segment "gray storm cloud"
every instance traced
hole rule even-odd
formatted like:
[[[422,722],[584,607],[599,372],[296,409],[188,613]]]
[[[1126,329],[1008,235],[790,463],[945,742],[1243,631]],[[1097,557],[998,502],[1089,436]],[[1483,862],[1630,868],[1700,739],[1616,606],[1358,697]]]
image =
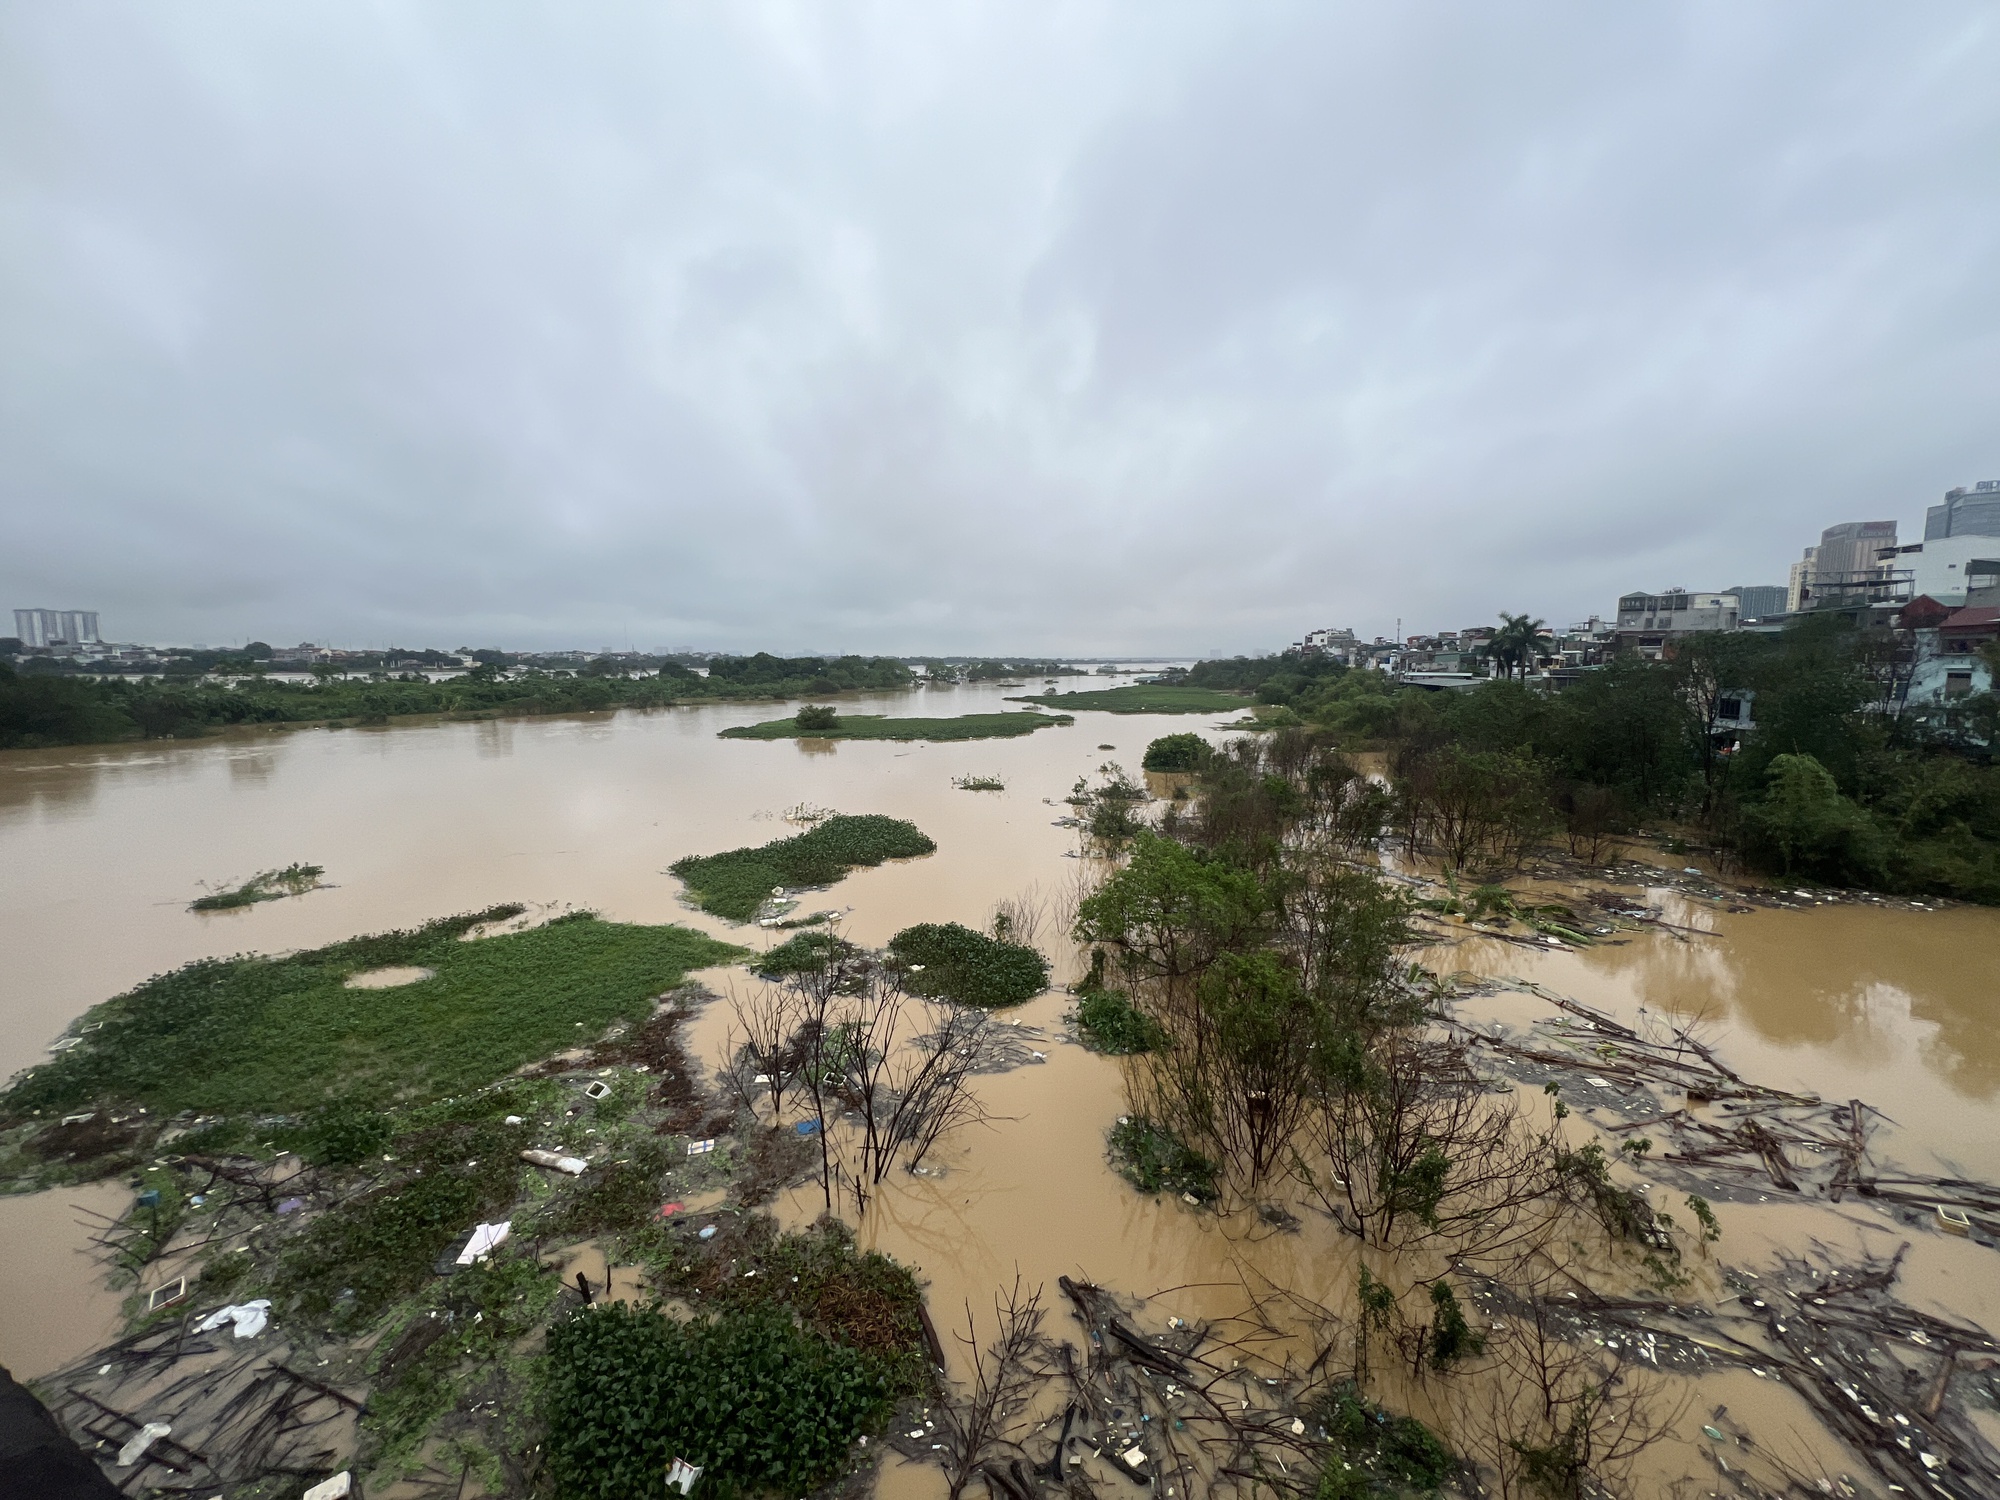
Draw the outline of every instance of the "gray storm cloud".
[[[1,604],[97,608],[120,638],[874,650],[1244,650],[1280,644],[1313,624],[1462,626],[1523,608],[1564,622],[1637,587],[1771,581],[1824,524],[1893,515],[1909,526],[1945,487],[2000,474],[2000,24],[1984,5],[767,5],[49,4],[0,2],[0,584]]]

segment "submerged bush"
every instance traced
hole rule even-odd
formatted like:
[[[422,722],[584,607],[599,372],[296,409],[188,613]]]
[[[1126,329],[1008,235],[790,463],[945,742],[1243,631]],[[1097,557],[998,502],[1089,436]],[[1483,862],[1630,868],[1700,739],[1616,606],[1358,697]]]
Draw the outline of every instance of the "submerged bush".
[[[991,938],[956,923],[916,925],[897,933],[888,946],[892,957],[906,967],[906,986],[912,993],[985,1008],[1003,1008],[1025,1003],[1048,988],[1049,965],[1033,947]]]
[[[1133,1006],[1127,992],[1093,986],[1080,992],[1077,1021],[1087,1043],[1096,1050],[1110,1055],[1129,1055],[1147,1052],[1162,1044],[1163,1035],[1157,1023]]]
[[[1375,1494],[1435,1490],[1452,1476],[1457,1463],[1440,1438],[1419,1420],[1390,1413],[1364,1399],[1351,1383],[1344,1382],[1327,1395],[1315,1414],[1334,1448],[1315,1491],[1315,1500],[1339,1500]]]
[[[1143,1192],[1184,1194],[1206,1203],[1217,1198],[1217,1164],[1190,1148],[1167,1128],[1142,1116],[1128,1116],[1114,1125],[1108,1136],[1109,1154],[1115,1168]]]
[[[776,888],[825,886],[836,882],[856,867],[873,867],[893,858],[911,858],[935,852],[936,844],[909,822],[881,815],[833,816],[807,832],[752,848],[742,848],[708,856],[685,856],[670,867],[701,908],[733,921],[750,921]]]
[[[1207,742],[1197,733],[1183,732],[1155,739],[1149,745],[1142,758],[1142,770],[1158,772],[1192,772],[1200,770],[1213,753]]]
[[[750,965],[755,972],[766,977],[782,977],[795,974],[816,972],[835,962],[853,955],[858,951],[853,945],[827,931],[805,931],[798,934],[764,954]]]
[[[571,1500],[658,1500],[669,1463],[680,1457],[704,1470],[700,1488],[704,1494],[807,1493],[836,1476],[854,1439],[887,1417],[892,1389],[878,1361],[805,1331],[780,1309],[733,1310],[713,1319],[677,1322],[654,1310],[611,1304],[581,1312],[550,1330],[543,1388],[549,1467],[557,1492]]]

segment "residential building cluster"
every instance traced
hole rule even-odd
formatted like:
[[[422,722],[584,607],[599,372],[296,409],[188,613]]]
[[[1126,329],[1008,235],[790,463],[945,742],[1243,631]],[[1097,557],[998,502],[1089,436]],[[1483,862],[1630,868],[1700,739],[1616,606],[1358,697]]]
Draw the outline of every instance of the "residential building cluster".
[[[2000,635],[2000,479],[1951,490],[1927,511],[1922,541],[1902,543],[1895,520],[1850,521],[1828,526],[1792,567],[1786,584],[1738,585],[1710,591],[1673,588],[1624,594],[1610,619],[1595,616],[1550,634],[1529,679],[1554,688],[1623,652],[1654,659],[1670,657],[1686,637],[1713,632],[1775,632],[1802,616],[1831,610],[1877,631],[1887,648],[1881,655],[1886,701],[1893,707],[1933,704],[1992,688],[1992,674],[1981,650]],[[1474,686],[1490,673],[1494,627],[1478,626],[1362,644],[1351,629],[1314,629],[1292,646],[1292,651],[1328,655],[1354,666],[1391,672],[1413,685],[1446,688]],[[1747,722],[1748,696],[1732,706]]]

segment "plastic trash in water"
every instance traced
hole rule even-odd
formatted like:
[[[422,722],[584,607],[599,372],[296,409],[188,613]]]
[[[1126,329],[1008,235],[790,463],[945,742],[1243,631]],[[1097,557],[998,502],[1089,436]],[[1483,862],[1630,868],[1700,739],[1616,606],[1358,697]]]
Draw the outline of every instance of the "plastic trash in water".
[[[184,1276],[164,1284],[151,1292],[148,1297],[147,1307],[149,1311],[156,1310],[179,1300],[186,1295],[186,1282]]]
[[[684,1458],[676,1457],[670,1466],[667,1475],[667,1486],[671,1489],[677,1489],[684,1495],[691,1493],[693,1486],[703,1472],[701,1467],[689,1464]]]
[[[680,1201],[664,1203],[656,1212],[656,1218],[666,1219],[683,1210],[684,1206]]]
[[[161,1200],[161,1195],[158,1189],[148,1189],[138,1194],[136,1199],[137,1207],[157,1207]]]
[[[612,1091],[610,1086],[600,1080],[594,1080],[583,1088],[584,1095],[593,1100],[601,1100],[609,1096]]]
[[[803,1137],[817,1134],[820,1128],[818,1120],[801,1120],[794,1125],[795,1133]]]
[[[495,1223],[480,1223],[476,1225],[468,1242],[458,1255],[456,1263],[461,1266],[468,1266],[487,1257],[508,1238],[512,1221],[502,1221]]]
[[[305,1199],[296,1196],[286,1198],[278,1203],[276,1211],[281,1216],[296,1212],[305,1206]]]
[[[171,1426],[164,1423],[147,1423],[122,1446],[117,1457],[119,1467],[129,1467],[139,1460],[157,1440],[171,1434]]]
[[[1725,1434],[1713,1425],[1703,1424],[1702,1429],[1703,1433],[1713,1441],[1720,1442],[1725,1440]]]
[[[197,1332],[213,1332],[227,1322],[234,1323],[234,1336],[239,1339],[254,1337],[263,1331],[267,1324],[267,1316],[271,1303],[268,1299],[257,1299],[244,1304],[226,1306],[200,1321]]]
[[[517,1115],[509,1115],[505,1117],[504,1123],[509,1126],[517,1126],[524,1123],[524,1117]]]
[[[687,1149],[687,1155],[694,1156],[711,1153],[715,1148],[716,1142],[713,1138],[704,1140],[689,1142]]]
[[[698,1234],[698,1238],[702,1240],[707,1240],[713,1238],[717,1232],[717,1227],[714,1225],[710,1225],[703,1228]]]
[[[302,1500],[345,1500],[352,1492],[352,1480],[351,1471],[343,1471],[305,1491]]]

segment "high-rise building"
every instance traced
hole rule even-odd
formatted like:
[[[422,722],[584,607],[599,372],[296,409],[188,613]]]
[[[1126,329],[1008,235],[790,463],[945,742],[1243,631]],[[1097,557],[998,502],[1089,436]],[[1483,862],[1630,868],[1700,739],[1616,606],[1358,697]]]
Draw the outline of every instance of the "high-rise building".
[[[1926,516],[1925,542],[1969,535],[2000,537],[2000,480],[1985,480],[1970,488],[1960,487],[1948,491],[1942,503],[1928,508]]]
[[[1794,613],[1820,602],[1852,595],[1871,596],[1884,588],[1896,569],[1882,558],[1897,549],[1897,523],[1893,521],[1846,522],[1826,529],[1818,546],[1806,548],[1800,562],[1793,565],[1787,593],[1787,610]]]
[[[14,610],[15,634],[27,647],[47,647],[60,644],[76,645],[100,643],[98,613],[94,611],[57,610],[34,608]]]
[[[1739,617],[1743,619],[1758,619],[1785,613],[1787,609],[1787,587],[1779,585],[1733,586],[1723,592],[1737,596]]]

